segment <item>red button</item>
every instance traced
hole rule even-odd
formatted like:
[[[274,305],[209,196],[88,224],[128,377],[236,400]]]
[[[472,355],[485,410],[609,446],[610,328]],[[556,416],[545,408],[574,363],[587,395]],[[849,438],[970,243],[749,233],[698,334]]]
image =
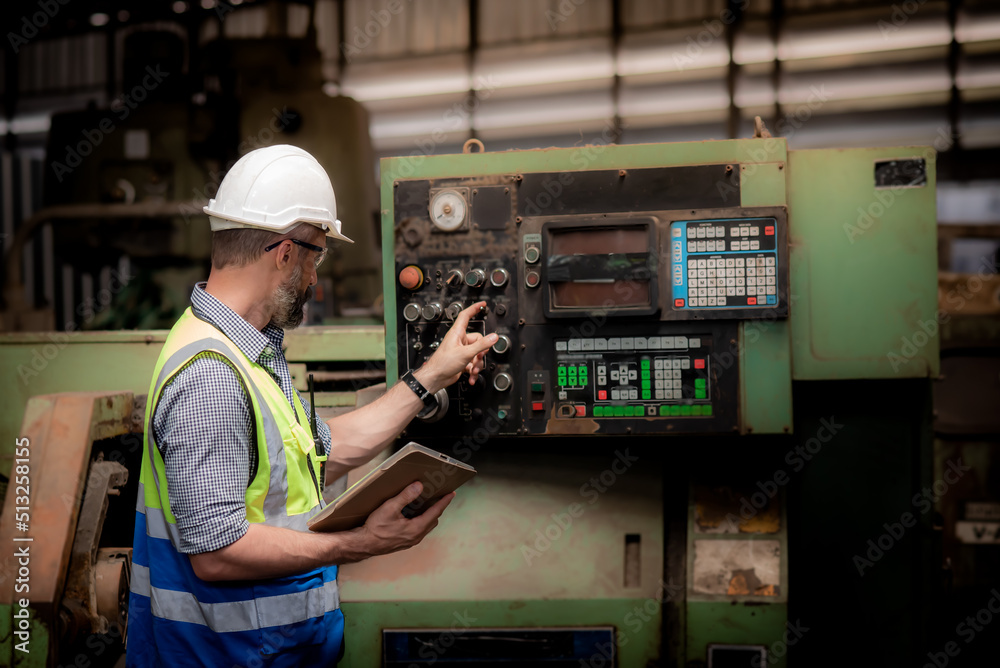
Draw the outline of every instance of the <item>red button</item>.
[[[598,399],[602,401],[607,400],[607,391],[605,390],[599,390],[598,393]]]
[[[586,413],[586,407],[582,405],[577,405],[576,407],[575,405],[576,415],[579,417],[585,417]]]
[[[705,367],[705,360],[703,359],[695,359],[694,362],[694,368],[697,369],[704,369]]]
[[[532,409],[535,411],[543,411],[544,409],[544,403],[542,402],[533,402],[532,405]]]
[[[757,303],[756,297],[748,297],[748,305],[756,305]]]
[[[684,299],[680,298],[674,300],[675,307],[683,307],[684,305]]]
[[[774,226],[765,226],[765,235],[774,235]]]

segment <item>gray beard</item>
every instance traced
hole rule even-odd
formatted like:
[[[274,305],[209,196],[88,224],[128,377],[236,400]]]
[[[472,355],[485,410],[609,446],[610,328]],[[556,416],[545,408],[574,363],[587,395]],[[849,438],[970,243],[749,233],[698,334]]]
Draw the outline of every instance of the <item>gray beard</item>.
[[[304,306],[311,299],[313,291],[311,285],[302,293],[297,293],[297,287],[301,281],[303,271],[301,265],[297,265],[289,279],[277,287],[272,297],[274,309],[270,323],[282,329],[293,329],[299,326],[304,318]]]

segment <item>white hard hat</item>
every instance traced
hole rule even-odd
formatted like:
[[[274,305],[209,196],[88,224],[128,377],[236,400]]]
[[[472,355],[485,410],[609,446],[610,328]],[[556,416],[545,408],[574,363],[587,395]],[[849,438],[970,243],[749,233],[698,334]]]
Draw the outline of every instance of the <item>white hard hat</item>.
[[[299,148],[288,145],[276,145],[251,151],[237,161],[221,183],[215,198],[203,210],[210,216],[211,231],[241,228],[252,228],[284,233],[299,223],[306,222],[325,230],[327,236],[350,243],[354,242],[341,233],[341,221],[337,219],[336,199],[331,182],[325,170],[311,154]]]

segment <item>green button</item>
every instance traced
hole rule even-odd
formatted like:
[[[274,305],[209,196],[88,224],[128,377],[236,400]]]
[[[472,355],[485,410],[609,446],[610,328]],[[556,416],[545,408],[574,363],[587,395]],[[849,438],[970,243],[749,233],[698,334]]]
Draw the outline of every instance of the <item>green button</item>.
[[[645,412],[645,408],[641,405],[636,405],[638,406],[633,406],[634,416],[639,417],[643,416]]]
[[[704,389],[696,389],[695,392],[695,398],[698,399],[705,399],[706,397],[706,390]]]
[[[581,374],[587,374],[588,372],[588,366],[584,364],[583,364],[579,366],[579,370]]]
[[[666,405],[660,405],[659,408],[659,415],[662,416],[668,416],[670,413],[670,407]]]
[[[624,416],[624,411],[625,407],[621,406],[615,406],[614,409],[614,415],[615,417],[619,417]]]
[[[712,406],[710,405],[706,405],[702,406],[702,415],[705,416],[711,416],[712,414]]]
[[[650,360],[648,359],[642,359],[641,362],[641,368],[644,369],[649,369],[650,367]]]
[[[596,417],[602,417],[604,414],[604,408],[601,406],[594,406],[593,409],[593,416]]]
[[[695,405],[693,406],[692,407],[692,415],[698,416],[702,414],[702,407],[699,405]]]
[[[683,416],[687,416],[691,415],[691,406],[689,405],[684,405],[680,406],[680,414]]]
[[[642,370],[641,373],[641,378],[644,379],[649,379],[650,377],[650,371],[648,370]]]
[[[565,378],[561,377],[560,376],[557,380],[558,386],[562,387],[566,386],[567,382]]]
[[[531,392],[544,392],[544,384],[541,382],[531,382]]]
[[[497,411],[497,415],[498,419],[503,420],[507,417],[507,413],[506,411],[501,409]]]
[[[642,380],[641,383],[641,389],[645,390],[649,390],[651,386],[650,383],[652,382],[648,380]]]
[[[695,388],[705,389],[706,385],[706,379],[700,378],[696,379],[695,380]]]
[[[679,416],[681,413],[681,407],[677,405],[673,405],[669,407],[671,416]]]
[[[643,389],[642,394],[642,398],[643,400],[647,400],[651,399],[651,392],[648,390]]]
[[[565,376],[566,374],[566,367],[560,365],[557,369],[557,375],[560,376]]]
[[[634,415],[634,410],[632,406],[625,406],[624,409],[624,415],[627,417],[633,417]]]

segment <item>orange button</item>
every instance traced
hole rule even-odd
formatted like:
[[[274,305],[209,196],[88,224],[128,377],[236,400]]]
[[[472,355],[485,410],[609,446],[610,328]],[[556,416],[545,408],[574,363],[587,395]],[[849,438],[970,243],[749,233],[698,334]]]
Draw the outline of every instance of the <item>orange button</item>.
[[[543,411],[544,409],[544,403],[542,402],[533,402],[532,405],[532,409],[535,411]]]
[[[399,282],[405,289],[412,290],[417,290],[422,286],[424,278],[422,271],[417,267],[413,265],[409,265],[402,270],[399,275]]]
[[[757,303],[756,297],[748,297],[748,305],[756,305]]]
[[[705,360],[703,359],[695,359],[694,362],[694,368],[697,369],[704,369],[705,367]]]
[[[607,400],[607,391],[605,390],[599,390],[598,393],[598,399],[602,401]]]
[[[765,226],[765,235],[773,235],[774,233],[774,226]]]
[[[576,407],[575,405],[576,415],[579,417],[585,417],[586,413],[586,409],[585,406],[581,405],[577,405]]]
[[[684,299],[680,298],[674,300],[675,307],[683,307],[684,305]]]

